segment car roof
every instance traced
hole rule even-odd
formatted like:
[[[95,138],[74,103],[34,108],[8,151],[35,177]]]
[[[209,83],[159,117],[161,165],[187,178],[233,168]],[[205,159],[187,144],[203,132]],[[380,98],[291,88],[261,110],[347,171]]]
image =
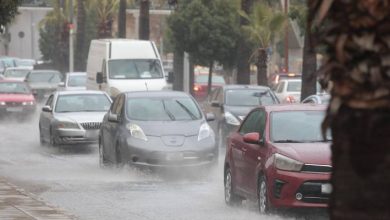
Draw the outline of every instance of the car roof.
[[[69,90],[64,91],[60,90],[62,91],[56,91],[57,95],[65,95],[82,94],[107,94],[103,91],[95,90],[79,90],[75,91],[77,90],[67,91]]]
[[[125,92],[126,96],[129,97],[139,98],[142,97],[189,97],[189,95],[187,93],[178,91],[134,91],[130,92]]]
[[[278,104],[276,105],[267,105],[257,108],[264,108],[267,112],[286,111],[303,111],[307,110],[312,111],[325,111],[327,106],[328,105],[318,104]]]
[[[70,76],[74,75],[85,75],[88,73],[84,72],[69,72],[65,74]]]
[[[239,85],[233,84],[235,85],[230,84],[232,85],[227,85],[223,86],[224,90],[228,90],[241,89],[250,89],[265,90],[269,90],[270,88],[265,86],[251,85]]]

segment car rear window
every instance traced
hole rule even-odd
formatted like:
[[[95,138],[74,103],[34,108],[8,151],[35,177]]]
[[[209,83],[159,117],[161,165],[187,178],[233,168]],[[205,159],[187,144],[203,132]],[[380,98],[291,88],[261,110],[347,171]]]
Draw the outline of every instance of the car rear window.
[[[274,104],[277,102],[276,101],[272,96],[269,90],[257,90],[251,89],[247,90],[243,89],[236,89],[234,90],[227,90],[225,94],[226,100],[226,105],[235,106],[252,106],[263,105]]]
[[[198,83],[208,83],[208,75],[199,75],[195,76],[195,82]],[[225,84],[225,81],[223,77],[221,76],[212,76],[212,83],[223,84]]]
[[[323,141],[323,138],[321,128],[322,121],[324,120],[325,112],[317,110],[319,111],[292,111],[272,112],[270,119],[270,128],[271,140],[274,142],[319,142]],[[327,139],[331,139],[329,134]]]
[[[202,118],[202,116],[197,106],[191,98],[129,98],[127,101],[127,115],[130,119],[144,121],[172,121],[179,120],[177,121],[192,120],[198,120]]]
[[[301,81],[288,81],[287,90],[289,92],[299,92],[301,91],[301,87],[302,83]]]
[[[85,87],[86,85],[87,78],[86,75],[70,75],[68,79],[68,85],[66,86],[73,87]]]
[[[54,72],[32,72],[26,77],[28,77],[27,81],[30,82],[42,82],[57,83],[61,82],[61,74],[58,72]]]

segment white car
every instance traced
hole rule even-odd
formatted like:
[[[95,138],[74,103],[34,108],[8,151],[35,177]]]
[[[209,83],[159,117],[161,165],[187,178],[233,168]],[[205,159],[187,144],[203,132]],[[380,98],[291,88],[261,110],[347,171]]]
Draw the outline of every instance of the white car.
[[[287,79],[283,80],[280,80],[276,85],[274,90],[275,94],[278,98],[281,103],[300,103],[301,101],[301,96],[302,80],[300,79]],[[321,87],[319,83],[317,81],[316,85],[316,89],[318,94],[322,94],[321,91]]]
[[[72,72],[66,74],[65,79],[63,86],[64,86],[64,90],[86,90],[87,75],[86,72]]]

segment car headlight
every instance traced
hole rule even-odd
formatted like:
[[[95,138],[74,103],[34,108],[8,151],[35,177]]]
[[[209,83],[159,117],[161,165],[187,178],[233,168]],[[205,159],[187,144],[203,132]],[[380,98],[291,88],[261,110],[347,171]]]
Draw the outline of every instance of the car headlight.
[[[127,125],[127,129],[129,130],[132,137],[146,141],[147,141],[147,138],[141,127],[135,124],[133,124],[131,123]]]
[[[198,137],[198,141],[200,141],[204,139],[209,137],[209,136],[213,135],[213,132],[209,125],[207,123],[203,123],[200,127]]]
[[[281,170],[292,171],[299,171],[302,169],[303,163],[301,162],[290,158],[277,153],[274,156],[274,163],[276,168]]]
[[[5,106],[6,104],[6,102],[2,101],[0,102],[0,106]]]
[[[226,123],[227,123],[231,125],[238,126],[240,125],[240,121],[232,114],[230,112],[226,112],[225,111],[224,116]]]
[[[29,105],[34,105],[34,101],[28,101],[26,102],[22,102],[22,105],[26,106]]]
[[[62,122],[58,122],[57,127],[57,128],[72,129],[79,129],[79,125],[77,123],[66,121],[60,121]]]

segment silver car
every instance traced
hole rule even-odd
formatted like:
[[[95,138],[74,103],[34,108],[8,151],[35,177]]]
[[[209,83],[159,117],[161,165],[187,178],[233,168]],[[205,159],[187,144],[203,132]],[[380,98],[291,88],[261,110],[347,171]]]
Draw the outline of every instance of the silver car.
[[[45,105],[42,109],[39,122],[40,140],[41,144],[49,143],[53,146],[63,144],[96,143],[98,139],[99,130],[103,118],[109,109],[112,102],[110,98],[105,92],[97,91],[58,91],[50,95]]]
[[[87,75],[86,72],[70,72],[72,73],[67,73],[65,77],[64,88],[63,90],[86,90]]]

